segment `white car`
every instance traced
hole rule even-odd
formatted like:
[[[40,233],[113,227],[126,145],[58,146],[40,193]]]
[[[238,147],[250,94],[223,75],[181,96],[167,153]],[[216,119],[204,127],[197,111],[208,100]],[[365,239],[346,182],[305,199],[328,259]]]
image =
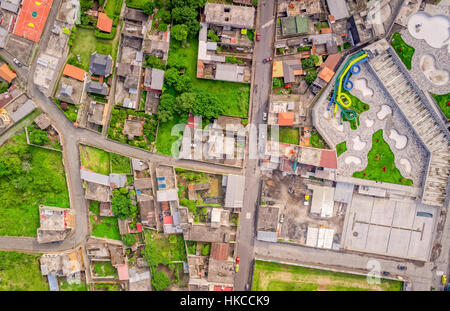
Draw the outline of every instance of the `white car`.
[[[13,61],[18,67],[22,67],[22,63],[16,58],[14,58]]]
[[[263,114],[263,120],[264,122],[267,121],[267,114],[265,111]]]

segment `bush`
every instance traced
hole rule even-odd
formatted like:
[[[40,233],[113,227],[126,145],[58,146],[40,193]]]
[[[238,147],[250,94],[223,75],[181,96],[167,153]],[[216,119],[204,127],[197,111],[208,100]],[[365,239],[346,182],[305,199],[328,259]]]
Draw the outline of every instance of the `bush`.
[[[235,64],[238,63],[236,64],[241,64],[244,62],[240,59],[237,59],[236,56],[226,56],[225,59],[226,62]]]
[[[30,143],[41,146],[48,144],[50,141],[50,140],[47,136],[47,132],[36,128],[37,129],[32,129],[32,130],[29,134]]]
[[[304,58],[306,59],[302,59],[302,68],[304,69],[313,68],[314,66],[314,62],[312,58]]]
[[[154,68],[164,70],[164,66],[165,67],[162,60],[161,59],[157,57],[152,55],[147,55],[149,56],[146,56],[145,66],[152,68]]]
[[[204,256],[208,256],[210,253],[210,249],[211,245],[209,244],[205,244],[207,245],[204,245],[201,251],[201,254]]]
[[[283,79],[281,78],[273,78],[273,86],[274,88],[278,88],[283,86]]]
[[[219,40],[219,38],[213,29],[209,29],[207,34],[209,39],[214,42],[220,41]]]
[[[153,275],[152,284],[155,290],[157,291],[161,291],[165,289],[170,286],[170,282],[169,278],[165,272],[159,271]]]
[[[122,238],[123,243],[127,246],[131,246],[136,242],[136,238],[134,234],[125,234]]]
[[[101,31],[97,29],[95,30],[94,35],[96,38],[108,40],[113,40],[116,34],[117,27],[113,27],[111,31],[111,33],[107,33],[101,32]]]

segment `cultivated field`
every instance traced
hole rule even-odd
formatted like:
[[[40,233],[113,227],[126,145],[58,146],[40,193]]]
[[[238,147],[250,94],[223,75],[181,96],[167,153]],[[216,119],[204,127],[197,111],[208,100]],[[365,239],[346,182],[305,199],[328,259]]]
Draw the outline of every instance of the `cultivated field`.
[[[253,290],[256,291],[398,291],[402,290],[402,282],[390,280],[382,279],[380,284],[368,284],[366,276],[343,273],[309,268],[297,266],[286,265],[270,262],[260,261],[256,261],[253,279]]]

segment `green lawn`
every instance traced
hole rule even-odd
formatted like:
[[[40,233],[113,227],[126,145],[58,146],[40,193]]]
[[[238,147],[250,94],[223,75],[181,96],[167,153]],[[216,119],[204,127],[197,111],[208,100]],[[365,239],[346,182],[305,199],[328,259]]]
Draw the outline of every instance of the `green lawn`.
[[[49,286],[45,279],[41,274],[38,259],[41,255],[35,255],[16,252],[8,252],[0,251],[0,291],[49,291]]]
[[[413,184],[413,180],[404,178],[396,166],[394,160],[395,156],[390,147],[384,139],[383,136],[383,132],[381,129],[373,134],[372,141],[372,147],[368,154],[368,166],[362,171],[353,173],[353,177],[397,184],[407,185],[409,186]]]
[[[60,283],[59,285],[60,291],[89,291],[85,282],[81,282],[80,284],[71,284],[67,283],[67,281],[63,279],[60,279]]]
[[[117,217],[99,217],[97,214],[97,220],[98,221],[94,220],[94,215],[90,215],[90,220],[92,228],[92,236],[107,238],[115,240],[121,240],[121,236],[119,230]]]
[[[299,130],[298,128],[284,127],[279,127],[279,142],[289,144],[293,144],[298,145],[299,143]],[[267,136],[271,137],[271,128],[269,128],[269,135]]]
[[[143,9],[145,4],[148,1],[146,0],[126,0],[126,6],[131,7],[129,8]]]
[[[122,7],[122,0],[108,0],[104,11],[110,18],[114,18],[115,9],[116,5],[116,2],[119,1],[120,3],[120,7]],[[120,12],[118,8],[119,14]]]
[[[181,48],[181,43],[175,40],[171,40],[169,54],[179,54],[186,58],[189,67],[186,70],[186,74],[191,77],[193,84],[192,91],[195,92],[195,90],[203,91],[216,96],[221,100],[225,109],[224,115],[247,118],[248,114],[249,96],[250,84],[237,83],[231,82],[210,80],[206,79],[196,79],[198,50],[198,39],[196,38],[188,41],[185,48]]]
[[[96,148],[84,145],[80,145],[80,152],[81,164],[85,169],[90,170],[97,173],[105,175],[110,175],[110,153],[106,151]]]
[[[439,95],[430,93],[448,120],[450,120],[450,93]]]
[[[367,104],[363,102],[357,97],[351,94],[347,91],[343,89],[342,88],[342,93],[343,93],[347,94],[350,98],[352,102],[351,106],[348,109],[354,110],[357,114],[356,118],[350,121],[346,118],[344,116],[343,121],[351,123],[350,124],[350,126],[352,130],[356,130],[359,125],[359,118],[360,114],[370,109],[370,105]],[[338,109],[339,114],[340,113],[340,109]]]
[[[411,62],[413,55],[415,51],[415,48],[410,46],[405,43],[400,34],[401,33],[395,33],[392,38],[391,44],[394,49],[402,61],[410,71],[412,67]]]
[[[347,151],[346,141],[345,141],[343,142],[342,142],[336,145],[337,156],[339,157],[340,155],[346,151]]]
[[[306,267],[286,265],[272,262],[258,261],[255,262],[255,268],[253,278],[253,291],[314,291],[318,290],[333,291],[353,291],[357,290],[372,291],[401,291],[403,286],[402,282],[393,280],[381,279],[379,284],[368,284],[366,276],[308,268]]]
[[[28,146],[26,142],[25,131],[7,141],[0,149],[0,236],[25,236],[36,237],[36,230],[40,225],[38,208],[40,204],[65,208],[70,208],[69,198],[61,153],[37,147]]]
[[[171,135],[173,127],[177,124],[187,124],[187,115],[174,115],[173,120],[163,123],[159,123],[157,136],[156,143],[156,148],[158,152],[167,155],[171,155],[171,151],[172,145],[178,138],[182,136],[183,132],[180,132],[177,137]]]
[[[94,271],[96,272],[97,276],[102,277],[112,276],[116,277],[118,276],[117,271],[117,269],[113,266],[112,265],[110,261],[106,261],[104,262],[96,262],[93,266]]]
[[[183,236],[179,234],[175,235],[171,235],[168,237],[158,234],[152,231],[145,231],[145,237],[146,251],[159,259],[157,264],[168,264],[173,261],[187,261],[186,253]]]
[[[323,139],[320,135],[319,133],[315,132],[311,135],[310,140],[310,142],[311,146],[315,148],[319,148],[321,149],[325,148],[325,143]]]
[[[110,154],[111,160],[111,167],[112,173],[131,174],[131,167],[130,158],[120,155],[112,153]]]
[[[94,288],[95,290],[106,291],[119,291],[119,285],[116,283],[94,283]]]

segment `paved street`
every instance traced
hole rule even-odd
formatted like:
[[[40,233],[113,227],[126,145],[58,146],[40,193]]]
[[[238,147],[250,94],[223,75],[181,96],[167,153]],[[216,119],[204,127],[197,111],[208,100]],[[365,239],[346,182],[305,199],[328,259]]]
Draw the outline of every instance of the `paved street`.
[[[257,42],[254,51],[256,64],[253,84],[254,88],[252,106],[252,110],[249,123],[255,124],[257,126],[262,123],[263,115],[263,111],[268,111],[266,104],[269,98],[269,93],[271,86],[271,63],[262,63],[262,59],[272,56],[273,49],[274,23],[274,0],[262,0],[258,7],[258,21],[256,31],[261,34],[261,41]],[[253,245],[255,229],[255,212],[259,194],[260,174],[257,160],[248,158],[245,171],[246,181],[245,186],[244,205],[241,212],[239,230],[239,238],[237,255],[240,257],[239,271],[236,275],[235,282],[235,290],[244,290],[246,285],[249,281],[251,270],[251,263],[253,259]],[[257,134],[250,132],[250,137]],[[253,143],[250,139],[248,143]]]

